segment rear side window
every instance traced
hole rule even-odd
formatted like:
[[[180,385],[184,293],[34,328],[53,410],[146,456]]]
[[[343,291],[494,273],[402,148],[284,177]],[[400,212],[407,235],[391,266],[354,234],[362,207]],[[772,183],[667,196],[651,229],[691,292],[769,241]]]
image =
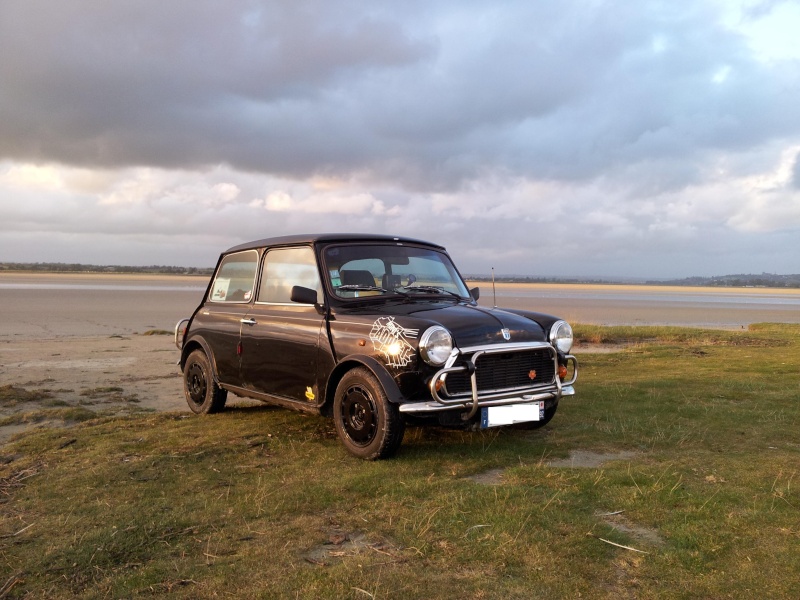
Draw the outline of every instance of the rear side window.
[[[321,283],[314,254],[311,248],[305,247],[283,248],[268,251],[264,260],[260,287],[257,300],[266,303],[291,303],[291,290],[293,286],[300,286],[312,289],[317,291],[318,299],[321,292]]]
[[[253,250],[227,255],[220,265],[213,283],[209,300],[214,302],[243,303],[249,302],[252,298],[258,261],[258,252]]]

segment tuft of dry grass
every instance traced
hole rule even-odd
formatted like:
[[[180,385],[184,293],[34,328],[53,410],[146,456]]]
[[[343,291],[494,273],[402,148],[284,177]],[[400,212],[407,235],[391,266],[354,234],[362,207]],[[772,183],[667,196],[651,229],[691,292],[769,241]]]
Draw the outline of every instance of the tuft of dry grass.
[[[52,394],[47,390],[27,390],[24,388],[11,385],[0,386],[0,405],[6,407],[10,407],[26,403],[41,401],[52,397]]]

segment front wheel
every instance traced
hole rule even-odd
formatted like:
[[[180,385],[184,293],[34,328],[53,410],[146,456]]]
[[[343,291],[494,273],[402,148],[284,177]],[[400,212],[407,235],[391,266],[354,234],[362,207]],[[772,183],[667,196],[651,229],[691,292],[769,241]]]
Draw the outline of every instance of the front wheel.
[[[337,433],[344,446],[351,454],[366,460],[373,460],[389,457],[396,452],[402,441],[405,426],[397,406],[390,403],[381,385],[373,373],[364,367],[358,367],[345,374],[336,389],[333,411]]]
[[[205,353],[201,350],[195,350],[189,356],[184,366],[183,375],[185,396],[190,409],[197,414],[210,414],[218,412],[224,408],[227,397],[227,391],[219,387],[214,380],[210,363]]]

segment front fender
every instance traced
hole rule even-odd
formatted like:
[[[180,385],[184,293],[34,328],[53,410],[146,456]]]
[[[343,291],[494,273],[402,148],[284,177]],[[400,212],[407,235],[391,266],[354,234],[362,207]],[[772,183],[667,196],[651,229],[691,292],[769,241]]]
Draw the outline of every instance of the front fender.
[[[355,354],[346,357],[340,361],[331,373],[326,388],[326,406],[332,406],[334,395],[339,382],[346,372],[358,366],[363,366],[370,370],[379,380],[389,401],[395,404],[401,403],[404,399],[396,382],[384,365],[373,357],[366,355]]]

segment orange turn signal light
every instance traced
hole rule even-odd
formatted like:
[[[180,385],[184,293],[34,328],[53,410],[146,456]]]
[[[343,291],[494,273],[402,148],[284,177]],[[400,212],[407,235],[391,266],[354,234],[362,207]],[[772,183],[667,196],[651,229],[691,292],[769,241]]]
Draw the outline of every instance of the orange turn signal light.
[[[558,370],[559,378],[563,380],[564,379],[566,379],[568,372],[567,367],[563,365],[560,365]]]

